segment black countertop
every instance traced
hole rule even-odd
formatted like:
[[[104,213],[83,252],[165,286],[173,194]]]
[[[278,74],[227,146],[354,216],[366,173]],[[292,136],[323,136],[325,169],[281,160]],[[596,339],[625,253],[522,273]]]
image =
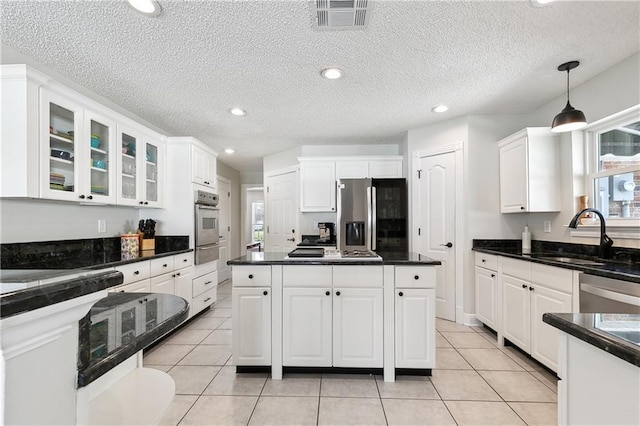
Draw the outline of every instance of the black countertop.
[[[546,313],[542,315],[544,322],[579,339],[634,365],[640,367],[640,315],[636,314],[575,313]]]
[[[473,251],[496,255],[569,269],[578,270],[594,275],[640,283],[640,250],[623,248],[618,249],[614,259],[603,259],[597,258],[598,246],[538,241],[532,242],[532,254],[522,254],[520,240],[473,240]],[[604,265],[579,265],[572,263],[546,259],[542,258],[553,256],[570,257],[598,261]]]
[[[78,372],[78,387],[86,386],[107,372],[174,329],[187,319],[189,305],[185,300],[177,296],[167,294],[147,293],[112,293],[97,302],[80,322]]]
[[[383,259],[379,260],[370,260],[355,258],[346,259],[316,258],[308,258],[286,259],[287,253],[269,252],[250,252],[245,255],[228,261],[227,265],[335,265],[413,265],[430,266],[441,265],[440,261],[412,252],[389,252],[385,253],[381,252],[376,253]]]

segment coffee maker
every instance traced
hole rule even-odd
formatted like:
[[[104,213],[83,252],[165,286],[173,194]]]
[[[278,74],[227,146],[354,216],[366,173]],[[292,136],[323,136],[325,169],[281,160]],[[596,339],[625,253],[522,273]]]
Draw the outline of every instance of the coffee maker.
[[[319,232],[319,236],[318,243],[336,243],[335,228],[335,224],[330,222],[319,222],[318,225]]]

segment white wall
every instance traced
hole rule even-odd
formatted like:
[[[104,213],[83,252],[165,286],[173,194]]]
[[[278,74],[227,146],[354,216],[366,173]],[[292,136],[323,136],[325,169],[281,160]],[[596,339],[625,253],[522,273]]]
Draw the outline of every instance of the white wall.
[[[241,252],[241,246],[240,242],[241,236],[241,195],[241,185],[240,172],[232,168],[219,160],[217,162],[217,174],[231,181],[230,214],[230,220],[231,232],[229,240],[229,259],[233,259],[240,256]]]
[[[0,203],[0,243],[9,243],[109,237],[114,237],[129,231],[136,231],[138,220],[138,210],[130,207],[106,206],[86,206],[68,203],[39,200],[14,200],[2,199]],[[97,219],[106,219],[106,233],[98,233]]]

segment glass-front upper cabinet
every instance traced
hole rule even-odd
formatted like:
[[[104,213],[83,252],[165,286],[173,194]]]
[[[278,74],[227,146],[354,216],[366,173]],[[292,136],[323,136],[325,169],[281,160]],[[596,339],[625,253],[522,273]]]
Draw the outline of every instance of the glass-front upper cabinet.
[[[82,131],[81,125],[83,113],[82,107],[70,100],[55,93],[42,89],[41,94],[40,115],[41,129],[40,134],[41,147],[40,152],[41,174],[41,196],[45,198],[78,201],[81,194],[81,189],[78,185],[81,173],[78,165],[81,149],[78,145],[77,139]]]
[[[138,206],[141,200],[138,182],[138,168],[139,170],[138,157],[140,154],[138,147],[141,143],[141,135],[133,129],[119,126],[118,131],[118,146],[120,150],[118,162],[118,175],[117,184],[118,188],[117,203],[123,205]]]
[[[118,162],[118,204],[142,207],[161,207],[162,181],[162,176],[164,161],[163,146],[141,130],[119,126],[118,135],[118,144],[121,149]]]
[[[89,111],[85,111],[86,130],[83,136],[83,143],[88,153],[83,193],[86,194],[86,199],[105,203],[116,204],[116,169],[117,159],[115,149],[116,122],[102,115]]]
[[[144,164],[145,176],[144,191],[145,189],[144,206],[161,207],[161,176],[163,161],[162,149],[160,144],[147,140],[145,142],[145,159]]]

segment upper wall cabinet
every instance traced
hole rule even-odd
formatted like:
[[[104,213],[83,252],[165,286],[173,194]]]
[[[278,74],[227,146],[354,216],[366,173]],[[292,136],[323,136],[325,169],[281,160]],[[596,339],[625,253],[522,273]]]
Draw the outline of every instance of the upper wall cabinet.
[[[342,159],[336,160],[336,179],[369,178],[399,178],[403,177],[403,165],[402,158],[393,156],[388,158],[364,159],[360,158],[356,159]]]
[[[210,153],[196,145],[192,145],[191,150],[191,155],[192,163],[191,168],[192,180],[194,183],[206,186],[216,190],[217,184],[217,159],[216,155]]]
[[[77,93],[53,81],[46,76],[24,65],[3,65],[0,69],[2,96],[1,183],[0,197],[27,197],[90,203],[161,207],[164,172],[164,143],[160,135]]]
[[[300,188],[301,212],[336,212],[336,166],[335,161],[315,160],[310,160],[300,159]]]
[[[560,211],[561,205],[561,186],[559,162],[559,137],[547,128],[527,128],[499,141],[500,163],[500,179],[501,213],[548,212]]]

